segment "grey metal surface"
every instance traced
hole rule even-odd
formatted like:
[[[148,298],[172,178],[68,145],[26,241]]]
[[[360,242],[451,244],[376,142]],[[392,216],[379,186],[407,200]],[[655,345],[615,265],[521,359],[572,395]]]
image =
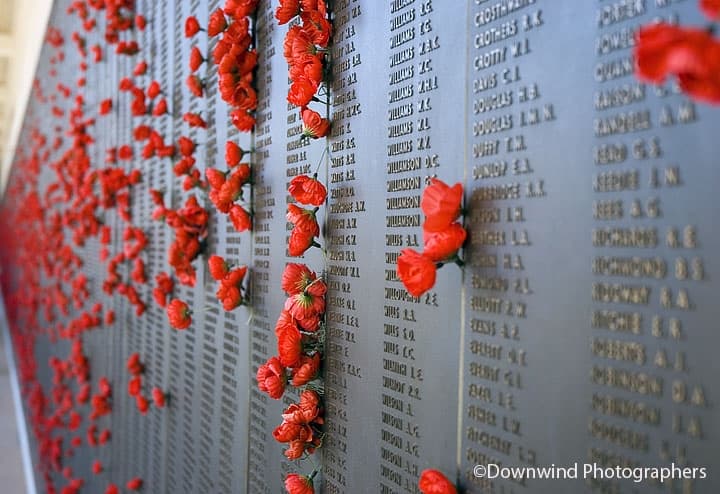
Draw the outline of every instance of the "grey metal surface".
[[[614,21],[606,13],[629,2],[567,0],[443,2],[429,0],[381,2],[336,1],[330,112],[332,136],[292,150],[298,110],[287,106],[287,66],[281,52],[286,26],[277,26],[273,16],[277,1],[260,1],[257,20],[259,109],[257,131],[251,136],[239,136],[228,120],[227,106],[217,97],[191,99],[184,88],[190,47],[206,38],[189,41],[183,35],[184,18],[196,14],[202,26],[221,1],[143,0],[138,7],[153,22],[140,39],[152,78],[160,81],[172,114],[158,120],[167,139],[188,135],[198,143],[198,167],[222,166],[226,139],[254,149],[254,234],[237,234],[225,218],[212,217],[209,249],[252,268],[252,308],[225,313],[214,298],[215,284],[202,266],[194,289],[179,290],[196,314],[191,328],[181,333],[168,328],[164,312],[151,304],[139,320],[124,298],[104,296],[97,282],[95,297],[115,306],[118,323],[84,337],[95,375],[107,375],[115,384],[112,446],[98,453],[81,450],[68,463],[87,479],[86,492],[102,492],[104,485],[89,473],[97,454],[118,484],[137,474],[151,493],[280,493],[286,472],[311,472],[314,462],[323,464],[322,493],[415,493],[420,471],[434,467],[459,480],[467,493],[675,492],[709,494],[720,491],[718,392],[715,323],[720,315],[715,280],[720,239],[712,230],[716,213],[718,110],[692,104],[674,89],[641,88],[630,73],[603,80],[604,69],[623,66],[631,47],[609,49],[605,42],[659,16],[701,24],[694,2],[637,2],[639,15]],[[327,277],[326,440],[320,454],[298,465],[287,462],[271,433],[294,394],[274,402],[255,388],[254,373],[277,350],[273,328],[285,300],[279,282],[285,264],[287,185],[293,173],[312,173],[317,165],[329,188],[322,239],[328,253],[313,250],[302,261]],[[452,265],[441,269],[435,289],[419,300],[406,299],[394,274],[398,251],[422,243],[420,208],[389,207],[418,200],[427,178],[465,183],[470,237],[464,272]],[[707,466],[710,479],[684,484],[532,480],[525,482],[476,479],[471,471],[476,464],[567,466],[577,462],[647,466]],[[144,185],[133,197],[133,215],[151,240],[146,255],[148,279],[164,269],[172,232],[149,218],[152,206],[143,187],[163,189],[174,207],[187,199],[166,160],[154,159],[132,163],[143,170]],[[140,417],[126,393],[125,358],[136,350],[143,356],[148,380],[170,391],[170,407]],[[126,94],[120,94],[115,116],[98,120],[93,158],[101,164],[106,147],[131,141],[131,128],[140,121],[129,116]],[[113,58],[88,70],[87,99],[93,104],[113,94],[136,60]],[[603,124],[624,113],[650,111],[649,129],[605,135]],[[640,228],[655,234],[658,242],[642,247],[614,247],[605,231]],[[625,261],[634,257],[654,262],[655,271],[622,276],[604,260]],[[211,123],[210,130],[190,129],[181,121],[184,111],[201,112]],[[619,301],[618,286],[650,293],[646,303]],[[638,97],[607,108],[600,96],[627,89]],[[102,267],[94,243],[85,248],[88,271],[99,276]],[[605,184],[636,171],[639,185],[622,190]],[[619,314],[640,322],[636,329],[615,328]],[[72,26],[59,1],[51,22]],[[611,150],[627,150],[623,160],[606,164]],[[68,64],[59,77],[72,82],[76,76]],[[649,393],[641,384],[655,378],[660,388]],[[217,76],[211,64],[204,74],[213,88]],[[44,358],[59,349],[42,344],[39,352]],[[607,217],[619,204],[622,200],[622,217]],[[122,223],[109,217],[117,233]],[[31,109],[28,121],[41,122]],[[692,303],[682,309],[684,292]],[[150,287],[141,296],[151,301]]]

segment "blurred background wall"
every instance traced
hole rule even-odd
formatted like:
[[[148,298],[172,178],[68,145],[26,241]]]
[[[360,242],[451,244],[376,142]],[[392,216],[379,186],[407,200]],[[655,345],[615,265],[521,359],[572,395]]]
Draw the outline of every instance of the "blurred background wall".
[[[11,162],[15,152],[15,146],[32,85],[36,66],[53,1],[49,0],[0,0],[0,191],[4,191]]]

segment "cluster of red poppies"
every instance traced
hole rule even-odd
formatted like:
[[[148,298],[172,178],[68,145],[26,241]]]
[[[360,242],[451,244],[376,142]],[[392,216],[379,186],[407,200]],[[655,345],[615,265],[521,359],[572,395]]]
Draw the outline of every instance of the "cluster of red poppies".
[[[128,394],[135,399],[137,408],[143,415],[147,414],[149,407],[149,402],[146,397],[142,394],[142,386],[143,382],[142,375],[144,371],[144,367],[140,360],[139,353],[133,353],[127,358],[126,367],[131,376],[128,382]],[[154,403],[157,408],[164,408],[166,399],[166,395],[159,387],[153,387],[151,394]]]
[[[637,75],[640,80],[660,85],[670,76],[676,77],[680,88],[692,98],[714,104],[720,104],[720,40],[714,36],[714,25],[708,29],[690,28],[661,22],[642,27],[637,33],[634,54]],[[720,0],[700,0],[700,7],[707,17],[714,21],[720,20]]]
[[[39,470],[46,481],[48,492],[78,493],[84,483],[63,461],[85,442],[92,447],[106,444],[112,436],[109,429],[99,430],[97,422],[112,412],[112,388],[106,377],[97,380],[98,391],[92,389],[88,358],[83,351],[83,333],[114,324],[116,314],[91,301],[93,281],[81,272],[86,262],[73,248],[91,245],[88,240],[99,237],[99,260],[107,263],[107,277],[102,286],[106,293],[123,295],[133,304],[138,316],[146,309],[137,286],[146,282],[145,263],[141,256],[147,242],[143,230],[131,224],[131,190],[142,181],[140,171],[112,165],[121,162],[125,165],[134,158],[133,143],[122,143],[105,149],[106,163],[94,162],[89,147],[96,142],[90,132],[95,123],[94,112],[100,117],[113,115],[116,101],[108,97],[88,106],[82,93],[89,64],[103,62],[104,52],[133,56],[140,48],[131,31],[144,29],[147,20],[135,13],[135,0],[74,0],[66,12],[79,17],[81,27],[66,38],[58,28],[48,28],[47,43],[54,51],[50,58],[49,76],[54,79],[58,73],[57,66],[66,60],[65,46],[73,47],[77,53],[79,75],[74,88],[52,79],[47,89],[41,79],[34,82],[33,104],[48,106],[47,115],[59,121],[54,124],[31,128],[21,146],[0,217],[3,229],[2,264],[13,268],[2,273],[3,290],[24,393],[30,408],[30,423],[39,445]],[[127,77],[120,84],[121,89],[132,94],[131,111],[134,115],[163,114],[168,111],[158,83],[151,83],[144,89]],[[53,371],[53,388],[46,392],[39,380],[40,366],[36,359],[35,345],[46,338],[53,342],[59,338],[73,341],[69,360],[51,357],[47,363]],[[174,156],[175,146],[165,144],[160,134],[149,127],[140,126],[135,133],[136,141],[148,140],[142,151],[143,158]],[[124,223],[122,251],[112,254],[111,211]],[[97,43],[88,48],[88,33],[104,27],[105,48]],[[69,445],[64,443],[65,431],[77,431],[85,420],[90,421],[84,437],[71,434]],[[126,487],[132,490],[141,488],[142,480],[136,477],[129,480]],[[58,490],[53,472],[61,472],[67,483]],[[134,75],[144,75],[148,65],[140,61]],[[120,492],[117,486],[110,483],[105,491],[109,494]],[[96,475],[103,471],[102,464],[96,461],[92,469]],[[70,304],[79,312],[71,314]],[[90,408],[84,415],[82,407]]]
[[[131,264],[130,280],[137,284],[143,284],[147,282],[144,262],[139,256],[147,244],[147,239],[143,231],[137,227],[127,226],[123,234],[123,249],[109,260],[107,270],[108,276],[103,283],[103,289],[109,296],[116,292],[127,298],[130,304],[135,306],[136,316],[142,315],[146,309],[146,305],[140,298],[138,291],[132,283],[122,281],[122,277],[118,270],[121,263]],[[101,259],[106,258],[109,252],[106,246],[110,242],[111,230],[107,227],[102,228],[101,242],[104,246],[101,250]]]
[[[257,8],[258,0],[227,0],[223,9],[219,8],[210,14],[207,33],[209,37],[220,36],[212,54],[213,63],[218,67],[218,89],[222,99],[233,109],[230,113],[231,120],[237,129],[243,132],[250,132],[255,124],[254,113],[257,107],[257,96],[253,83],[253,72],[258,60],[257,52],[254,47],[250,27],[250,18]],[[198,83],[197,78],[191,75],[187,85],[197,87]],[[192,27],[190,32],[186,23],[186,35],[193,35],[196,28]]]
[[[459,250],[465,242],[467,233],[460,222],[456,221],[461,213],[461,206],[463,195],[463,186],[458,183],[451,187],[437,179],[433,179],[423,192],[421,199],[421,208],[426,217],[423,226],[423,238],[424,250],[420,253],[410,248],[402,250],[397,261],[397,275],[411,295],[418,297],[422,295],[434,286],[436,279],[436,269],[448,262],[455,262],[462,265],[462,261],[457,256]]]
[[[299,403],[290,405],[283,414],[283,423],[274,430],[273,435],[277,441],[289,444],[284,453],[287,458],[295,460],[307,453],[313,453],[321,444],[323,417],[322,398],[317,390],[322,390],[321,379],[321,369],[323,358],[325,299],[327,288],[326,283],[304,264],[288,263],[283,273],[281,285],[288,297],[275,327],[279,355],[271,358],[259,368],[256,375],[259,389],[275,399],[279,400],[288,384],[297,387],[305,387],[301,394]],[[318,181],[316,176],[310,177],[304,175],[293,178],[288,191],[297,202],[317,206],[312,210],[302,208],[293,204],[288,205],[288,219],[294,226],[289,238],[288,251],[291,256],[300,256],[313,244],[318,245],[314,240],[319,233],[319,226],[315,215],[319,206],[325,203],[327,191],[324,185]],[[302,485],[311,487],[315,472],[310,476],[292,474],[286,478],[286,489],[293,494]]]
[[[289,76],[291,83],[288,93],[288,102],[301,108],[300,116],[303,122],[303,137],[318,138],[328,135],[331,123],[317,112],[307,107],[313,101],[319,101],[316,95],[321,89],[328,58],[328,50],[332,29],[325,0],[282,0],[274,15],[281,25],[289,22],[299,16],[302,23],[294,25],[289,29],[284,42],[284,55],[289,67]]]
[[[174,229],[175,236],[168,252],[168,263],[175,269],[175,275],[180,283],[191,287],[195,285],[196,277],[196,270],[192,263],[199,255],[202,248],[202,244],[207,236],[207,227],[209,216],[208,212],[199,203],[195,195],[190,196],[183,207],[176,210],[166,207],[162,193],[152,189],[151,194],[156,207],[153,213],[153,218],[157,220],[164,220],[167,225]]]
[[[248,270],[246,266],[241,266],[234,269],[223,257],[216,255],[211,255],[208,260],[209,271],[213,279],[219,282],[219,286],[216,295],[226,311],[231,311],[246,302],[243,283]]]
[[[209,199],[220,213],[226,214],[238,232],[243,232],[251,229],[252,223],[251,216],[247,209],[236,202],[244,199],[244,188],[251,183],[251,169],[248,163],[240,163],[245,152],[235,142],[227,141],[225,159],[228,166],[228,171],[222,171],[215,168],[207,168],[205,175],[210,188]]]

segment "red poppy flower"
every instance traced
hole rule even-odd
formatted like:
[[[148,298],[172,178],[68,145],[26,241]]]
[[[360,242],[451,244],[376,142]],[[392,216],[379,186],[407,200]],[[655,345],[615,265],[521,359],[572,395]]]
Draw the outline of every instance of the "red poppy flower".
[[[280,362],[286,367],[293,367],[299,362],[302,355],[302,336],[288,311],[283,310],[279,318],[275,329],[278,340],[278,350]]]
[[[242,232],[246,231],[250,229],[252,225],[252,221],[250,216],[246,210],[240,205],[234,204],[230,209],[229,213],[229,217],[233,225],[238,232]]]
[[[138,62],[133,71],[133,75],[138,76],[146,75],[144,74],[147,72],[148,64],[144,60],[139,62]]]
[[[315,213],[315,210],[301,208],[293,204],[288,204],[287,220],[295,225],[295,229],[301,230],[310,234],[313,236],[318,236],[320,232]]]
[[[205,60],[199,48],[196,46],[192,48],[190,55],[190,63],[189,61],[191,72],[195,72]]]
[[[279,399],[283,394],[287,381],[285,369],[277,357],[272,357],[264,364],[259,367],[256,375],[259,390],[266,393],[273,399]]]
[[[133,375],[138,375],[142,373],[144,369],[143,365],[140,361],[140,355],[136,352],[131,354],[126,362],[126,366],[129,372]]]
[[[167,312],[168,318],[172,327],[179,330],[183,330],[189,327],[192,321],[191,314],[188,304],[179,299],[174,299],[167,305]]]
[[[465,229],[459,223],[455,222],[444,230],[437,232],[423,231],[424,244],[423,255],[436,262],[442,261],[453,257],[462,246],[465,241],[467,233]]]
[[[112,99],[107,98],[109,99],[102,100],[100,104],[99,114],[102,115],[107,115],[112,109],[113,104],[112,103]]]
[[[423,192],[421,200],[421,208],[426,217],[423,226],[424,231],[433,232],[441,231],[447,228],[460,214],[463,191],[462,185],[458,183],[451,187],[438,179],[432,179],[430,183]]]
[[[303,292],[316,278],[316,274],[309,269],[305,264],[288,263],[283,272],[281,285],[283,290],[289,295],[294,295]]]
[[[208,24],[208,36],[212,37],[217,35],[224,31],[227,27],[227,21],[224,13],[221,8],[218,8],[210,14]]]
[[[188,88],[192,94],[198,97],[203,97],[203,85],[200,79],[197,76],[190,74],[186,80],[186,84]]]
[[[300,14],[300,5],[299,0],[281,0],[279,5],[275,13],[275,16],[278,21],[280,25],[282,25],[288,22],[298,15]]]
[[[292,385],[298,387],[303,385],[315,379],[318,375],[321,361],[319,353],[315,353],[312,357],[304,355],[297,366],[293,371],[292,376]]]
[[[231,141],[227,141],[225,151],[225,159],[228,166],[231,167],[237,166],[240,162],[244,154],[244,151],[238,145]]]
[[[139,411],[144,415],[148,412],[149,407],[149,403],[147,399],[143,396],[138,394],[135,398],[136,402],[136,405]]]
[[[191,38],[201,30],[201,28],[197,19],[195,16],[190,16],[186,18],[185,27],[185,35],[187,38]]]
[[[287,476],[285,482],[285,487],[288,494],[313,494],[315,493],[313,481],[310,477],[293,473]]]
[[[232,17],[236,20],[249,16],[256,10],[259,0],[226,0],[224,7],[224,10],[226,14]]]
[[[288,252],[291,257],[298,257],[303,255],[314,243],[314,235],[311,233],[295,227],[291,232],[288,242]]]
[[[195,149],[195,143],[189,138],[185,136],[181,136],[178,140],[178,146],[180,153],[184,156],[191,156]]]
[[[105,494],[119,494],[119,488],[114,484],[109,484],[106,489],[105,492]]]
[[[195,113],[187,112],[183,116],[183,120],[188,123],[192,127],[196,127],[207,128],[207,124],[201,116]]]
[[[244,132],[250,132],[255,124],[255,119],[247,110],[241,109],[235,109],[230,114],[231,120],[233,124],[239,131]]]
[[[700,7],[707,17],[715,21],[720,19],[720,0],[700,0]]]
[[[142,378],[138,375],[129,380],[128,385],[128,392],[129,396],[135,397],[139,395],[141,391],[142,383]]]
[[[145,28],[147,23],[146,19],[143,15],[139,14],[138,13],[135,17],[135,25],[139,31],[144,31]]]
[[[437,470],[431,469],[426,469],[421,474],[419,481],[418,486],[422,494],[456,494],[457,492],[454,484],[447,479],[442,473]]]
[[[307,106],[314,97],[317,90],[317,85],[312,81],[306,77],[301,77],[295,80],[294,80],[288,92],[287,101],[296,106],[301,107]]]
[[[158,81],[152,81],[148,87],[147,90],[147,94],[148,98],[153,99],[158,96],[161,92],[161,87]]]
[[[322,13],[316,10],[301,12],[301,17],[303,21],[302,29],[309,35],[313,43],[324,48],[328,46],[331,33],[331,27],[330,23]]]
[[[155,105],[153,109],[152,115],[157,117],[163,115],[167,113],[167,103],[165,98],[161,98]]]
[[[208,260],[208,265],[211,276],[217,281],[223,280],[229,271],[229,267],[225,260],[220,256],[216,255],[212,255]]]
[[[134,477],[126,483],[126,488],[130,490],[137,490],[141,488],[143,484],[143,480],[138,477]]]
[[[286,300],[284,308],[288,313],[304,327],[303,320],[313,320],[318,316],[324,313],[325,309],[325,294],[327,290],[326,284],[320,279],[316,279],[305,288],[302,292],[289,296]]]
[[[716,40],[708,31],[694,28],[683,28],[665,23],[659,23],[641,28],[636,35],[636,44],[634,55],[636,66],[636,73],[639,79],[654,83],[661,83],[670,75],[676,76],[680,87],[684,92],[696,99],[712,103],[720,103],[720,41]]]
[[[165,407],[166,401],[165,394],[159,387],[154,387],[152,390],[152,398],[157,408],[161,408]]]
[[[96,475],[100,474],[103,470],[103,468],[102,464],[99,460],[95,460],[92,465],[92,472]]]
[[[310,177],[306,175],[300,175],[293,178],[289,186],[288,190],[295,200],[302,204],[309,205],[320,206],[325,202],[327,195],[327,191],[324,185],[316,179],[316,176]]]
[[[301,115],[303,122],[303,136],[315,139],[317,138],[324,137],[328,134],[330,128],[330,124],[328,120],[320,116],[320,114],[306,107],[301,109]]]
[[[397,272],[398,276],[403,283],[408,292],[415,297],[419,297],[434,286],[436,278],[436,265],[431,259],[419,253],[412,249],[404,249],[398,258],[397,263]]]

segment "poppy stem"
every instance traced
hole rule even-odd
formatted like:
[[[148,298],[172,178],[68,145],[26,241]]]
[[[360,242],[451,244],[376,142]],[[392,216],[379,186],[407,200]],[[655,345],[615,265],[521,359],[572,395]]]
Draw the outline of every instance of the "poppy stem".
[[[327,101],[320,100],[320,99],[314,96],[313,96],[311,101],[313,101],[321,103],[325,105],[329,105],[329,102]]]
[[[310,473],[309,479],[312,480],[316,476],[319,471],[319,469],[315,468],[311,474]]]
[[[324,156],[326,155],[328,151],[328,147],[326,145],[319,159],[313,178],[316,178],[321,164],[322,164]]]

